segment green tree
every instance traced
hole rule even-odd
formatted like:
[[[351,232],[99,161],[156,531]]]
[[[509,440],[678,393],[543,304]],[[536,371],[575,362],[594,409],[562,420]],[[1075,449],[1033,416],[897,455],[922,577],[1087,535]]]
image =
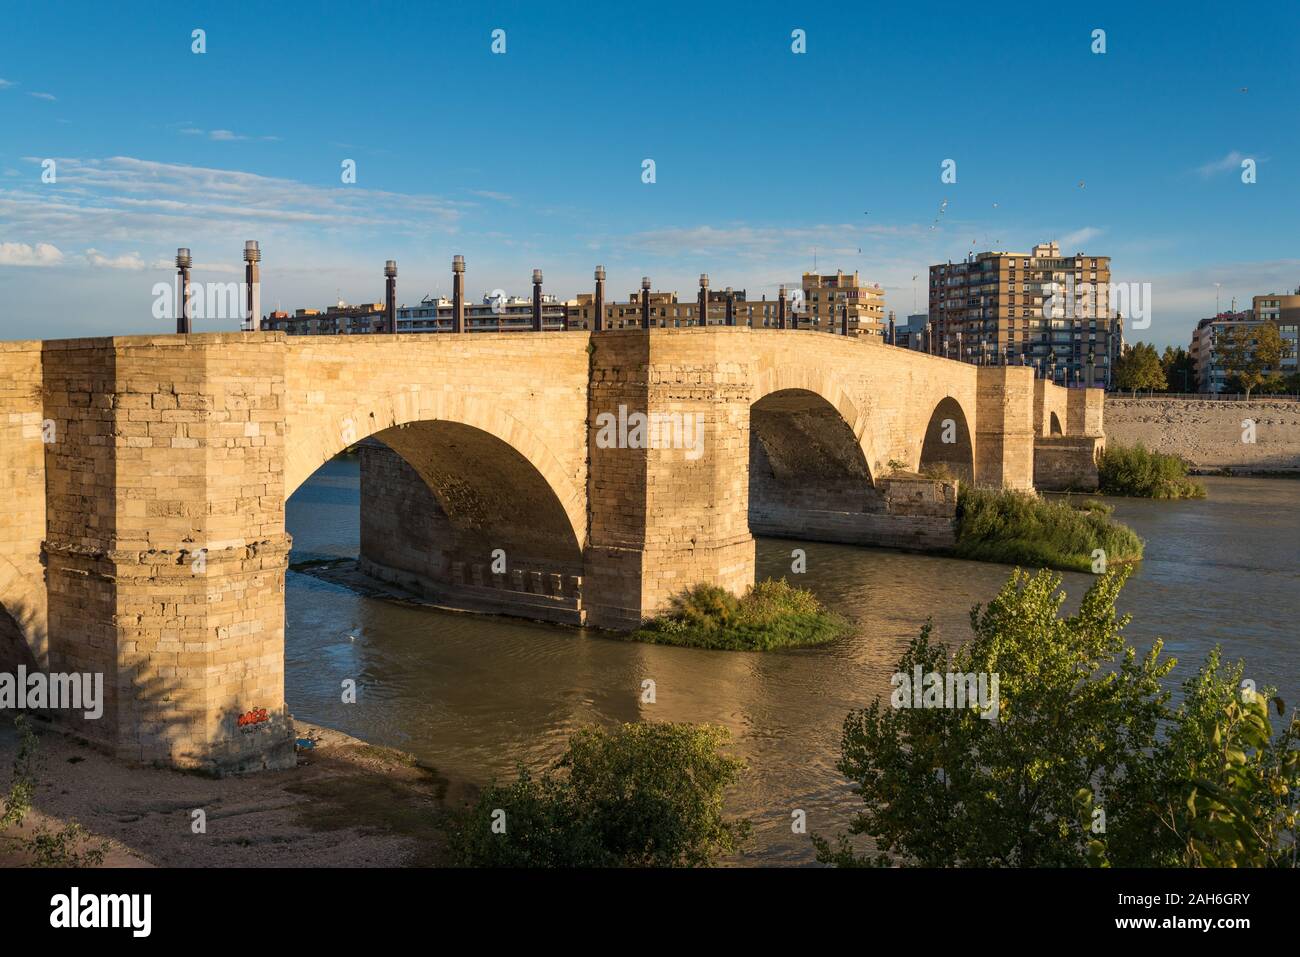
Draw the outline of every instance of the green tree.
[[[594,727],[575,732],[564,755],[537,779],[522,769],[515,784],[487,787],[474,805],[451,820],[451,852],[457,863],[468,866],[593,867],[622,866],[701,866],[740,848],[750,832],[749,822],[723,820],[723,792],[737,781],[745,764],[719,752],[730,736],[726,729],[711,726],[654,722],[626,724],[611,730]]]
[[[1251,327],[1241,324],[1233,324],[1216,337],[1215,348],[1219,364],[1227,377],[1236,382],[1248,398],[1255,388],[1265,383],[1271,374],[1279,368],[1284,352],[1283,344],[1278,326],[1271,322],[1263,322]]]
[[[1195,370],[1191,355],[1181,347],[1166,346],[1160,360],[1165,378],[1167,392],[1194,392],[1196,388]]]
[[[1300,793],[1296,722],[1274,741],[1256,702],[1247,714],[1232,698],[1242,671],[1222,668],[1216,653],[1185,687],[1184,702],[1175,710],[1161,684],[1175,662],[1163,658],[1160,640],[1142,656],[1121,637],[1129,618],[1116,616],[1115,603],[1129,571],[1123,569],[1102,575],[1086,593],[1075,616],[1061,617],[1060,577],[1045,571],[1031,577],[1017,570],[990,604],[971,611],[972,639],[952,656],[924,628],[899,661],[897,670],[999,674],[998,721],[986,720],[970,708],[894,708],[879,701],[846,717],[839,769],[859,787],[864,808],[834,842],[815,835],[819,861],[845,866],[897,863],[925,866],[1192,866],[1214,862],[1288,864],[1295,847],[1297,797]],[[879,852],[859,857],[851,842],[853,834],[873,837]]]
[[[1152,345],[1139,342],[1125,349],[1115,362],[1113,377],[1115,388],[1135,392],[1139,390],[1164,390],[1166,386],[1165,373],[1159,356]]]

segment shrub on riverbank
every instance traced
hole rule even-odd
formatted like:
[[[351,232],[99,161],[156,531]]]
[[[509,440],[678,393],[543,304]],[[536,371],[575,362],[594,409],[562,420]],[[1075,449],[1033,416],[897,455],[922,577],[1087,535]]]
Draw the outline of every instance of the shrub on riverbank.
[[[1109,445],[1104,449],[1098,463],[1100,490],[1102,494],[1163,499],[1203,498],[1207,495],[1204,485],[1188,478],[1188,467],[1186,462],[1177,456],[1153,451],[1139,444],[1132,446]]]
[[[1143,543],[1131,529],[1111,518],[1112,508],[1092,499],[1083,508],[1010,490],[988,490],[964,486],[959,490],[957,513],[957,540],[951,554],[960,558],[1033,567],[1087,572],[1093,570],[1095,550],[1102,549],[1107,564],[1141,560]]]
[[[1163,657],[1160,639],[1143,656],[1121,635],[1130,617],[1117,615],[1115,605],[1130,570],[1121,568],[1096,579],[1073,616],[1062,618],[1061,576],[1045,571],[1032,576],[1016,570],[990,604],[971,610],[972,637],[952,653],[924,628],[896,664],[896,675],[937,674],[941,690],[947,674],[987,676],[991,702],[898,695],[899,678],[892,698],[849,713],[844,723],[840,771],[857,784],[864,808],[834,842],[813,836],[820,861],[837,865],[1189,867],[1295,866],[1294,849],[1300,824],[1300,717],[1295,714],[1275,736],[1269,719],[1271,692],[1243,682],[1244,667],[1222,665],[1217,648],[1184,687],[1183,702],[1175,709],[1161,683],[1176,663]],[[880,853],[862,857],[852,847],[851,835],[870,835]]]
[[[667,867],[708,865],[720,856],[740,849],[750,832],[749,822],[722,820],[723,792],[738,780],[745,764],[719,752],[729,739],[729,731],[716,726],[654,722],[623,725],[613,729],[590,727],[574,733],[564,755],[538,778],[521,769],[515,784],[486,787],[473,807],[453,817],[449,831],[452,859],[461,866],[544,867]]]
[[[840,616],[826,609],[811,592],[791,586],[784,580],[768,580],[754,584],[742,599],[719,586],[699,585],[672,598],[669,611],[645,624],[630,637],[647,642],[709,649],[761,651],[827,643],[846,631],[847,622]]]

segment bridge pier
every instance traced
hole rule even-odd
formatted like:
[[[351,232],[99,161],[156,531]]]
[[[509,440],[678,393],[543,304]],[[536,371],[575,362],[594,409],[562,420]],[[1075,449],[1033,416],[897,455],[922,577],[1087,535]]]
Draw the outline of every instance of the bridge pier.
[[[1105,444],[1102,422],[1104,390],[1092,388],[1063,388],[1039,378],[1035,385],[1034,486],[1044,491],[1095,491],[1099,484],[1098,461]]]
[[[748,427],[752,371],[742,354],[737,357],[733,335],[703,335],[686,329],[658,331],[650,336],[634,331],[610,331],[592,339],[592,367],[589,394],[589,534],[585,556],[584,599],[590,625],[626,629],[664,609],[673,594],[699,583],[715,584],[742,594],[754,581],[755,543],[748,526]]]
[[[975,485],[1029,491],[1033,489],[1034,451],[1033,401],[1035,382],[1033,370],[1028,367],[998,366],[979,366],[977,370],[977,404],[975,454]]]
[[[222,334],[192,341],[176,337],[80,340],[47,343],[44,356],[45,414],[56,437],[46,445],[47,523],[44,547],[49,605],[49,670],[102,673],[105,699],[103,717],[87,721],[79,711],[57,716],[79,734],[130,761],[215,770],[239,770],[290,766],[295,762],[292,732],[283,704],[283,582],[289,546],[283,520],[283,386],[282,353],[264,339]],[[255,709],[266,709],[268,719],[241,728],[238,717]]]

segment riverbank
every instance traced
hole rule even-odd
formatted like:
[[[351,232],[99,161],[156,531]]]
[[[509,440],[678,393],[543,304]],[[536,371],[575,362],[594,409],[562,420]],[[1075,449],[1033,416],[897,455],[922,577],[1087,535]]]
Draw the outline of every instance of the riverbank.
[[[1154,451],[1178,455],[1188,462],[1194,475],[1300,476],[1300,402],[1258,397],[1247,401],[1162,398],[1158,396],[1132,398],[1110,393],[1105,400],[1104,425],[1108,443],[1129,446],[1141,444]],[[1248,419],[1254,424],[1254,441],[1248,441],[1249,435],[1242,423]]]
[[[0,835],[0,867],[22,866],[28,861],[7,837],[30,837],[37,826],[58,827],[74,819],[86,829],[92,844],[107,842],[104,867],[343,867],[434,866],[446,863],[442,811],[466,802],[478,789],[449,782],[434,769],[398,750],[374,746],[340,732],[295,720],[296,736],[313,741],[313,748],[300,751],[296,769],[219,778],[157,768],[129,766],[38,721],[31,722],[39,738],[37,788],[24,826]],[[7,792],[18,741],[11,714],[5,713],[0,732],[0,792]],[[193,811],[203,810],[207,833],[193,833]]]

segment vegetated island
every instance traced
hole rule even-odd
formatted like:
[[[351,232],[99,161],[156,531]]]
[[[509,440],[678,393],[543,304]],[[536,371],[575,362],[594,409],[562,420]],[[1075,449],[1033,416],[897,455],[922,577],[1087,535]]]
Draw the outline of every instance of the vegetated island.
[[[1110,445],[1104,449],[1098,462],[1100,493],[1107,495],[1164,499],[1205,498],[1207,493],[1204,484],[1189,478],[1189,464],[1179,456],[1153,451],[1139,443],[1133,446]]]
[[[699,584],[673,597],[666,612],[648,621],[629,635],[629,639],[650,643],[718,650],[764,651],[824,644],[838,638],[849,629],[847,618],[829,610],[808,590],[796,588],[783,579],[757,582],[741,598],[718,586]]]
[[[962,486],[958,492],[956,542],[949,553],[952,557],[1026,567],[1085,572],[1104,570],[1107,566],[1141,561],[1144,543],[1132,529],[1110,517],[1114,508],[1094,499],[1049,500],[1027,492],[983,489]]]

